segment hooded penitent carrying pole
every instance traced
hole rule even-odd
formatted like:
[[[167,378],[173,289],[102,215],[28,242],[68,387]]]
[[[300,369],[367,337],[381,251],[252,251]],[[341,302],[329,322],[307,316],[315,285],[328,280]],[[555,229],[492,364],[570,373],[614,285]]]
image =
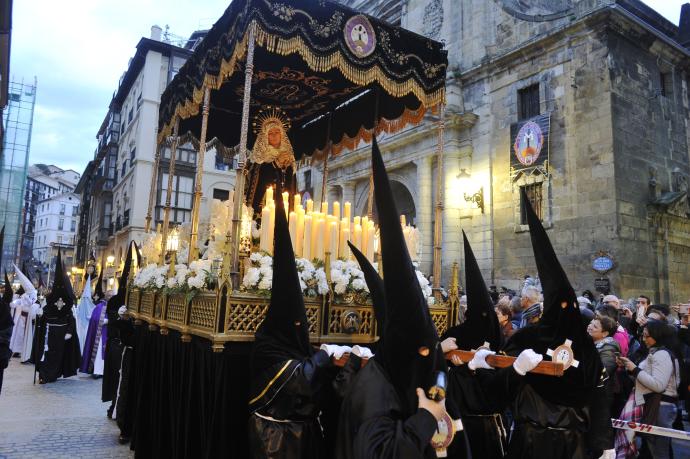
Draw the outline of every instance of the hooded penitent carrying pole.
[[[36,351],[34,359],[39,375],[39,384],[53,382],[60,377],[68,377],[76,375],[81,359],[81,355],[76,330],[76,322],[72,311],[72,307],[76,299],[73,297],[70,282],[65,273],[59,248],[57,257],[53,287],[46,299],[46,306],[40,319],[37,329]]]
[[[507,446],[507,430],[503,423],[502,414],[508,406],[512,387],[519,387],[521,377],[512,366],[495,370],[477,365],[473,355],[472,359],[451,368],[449,375],[447,406],[449,410],[454,409],[461,416],[468,439],[472,457],[491,459],[499,459],[504,457]],[[467,294],[467,311],[463,323],[448,330],[443,338],[454,337],[458,348],[466,350],[484,349],[476,355],[488,352],[487,348],[495,351],[501,348],[502,336],[492,301],[473,252],[466,235],[463,230],[465,262],[465,282]],[[465,453],[461,444],[453,444],[450,449],[450,457],[457,457]]]
[[[309,340],[309,325],[282,201],[277,199],[275,226],[272,288],[270,303],[263,322],[256,331],[254,345],[250,358],[251,374],[249,435],[250,447],[257,457],[272,457],[271,451],[281,451],[281,457],[325,457],[322,451],[322,435],[318,420],[322,408],[318,403],[325,384],[325,370],[330,364],[329,355],[323,350],[315,352]],[[300,399],[300,404],[293,403],[296,397]]]
[[[430,411],[419,409],[416,388],[421,387],[426,393],[433,386],[435,373],[445,371],[445,364],[434,325],[432,321],[405,243],[387,175],[375,138],[372,147],[372,160],[374,183],[374,195],[379,217],[383,263],[386,269],[383,281],[385,302],[385,322],[376,354],[357,374],[345,396],[341,409],[335,458],[365,457],[369,458],[436,457],[430,442],[438,426],[435,418]]]
[[[91,315],[95,307],[92,297],[91,290],[91,279],[90,275],[87,275],[81,297],[77,306],[75,313],[77,324],[77,331],[80,344],[80,349],[84,350],[84,347],[89,326]]]
[[[537,324],[525,327],[515,332],[505,345],[505,352],[512,356],[524,349],[531,348],[538,353],[551,356],[553,360],[562,361],[565,369],[563,377],[553,378],[535,374],[528,374],[522,387],[517,394],[513,408],[516,424],[508,452],[524,458],[535,457],[566,457],[581,458],[588,457],[587,449],[598,451],[609,449],[607,440],[601,436],[610,426],[607,404],[597,400],[603,394],[602,375],[602,364],[595,346],[583,327],[575,293],[558,259],[545,230],[530,204],[526,194],[522,191],[523,210],[527,215],[534,255],[543,291],[544,300],[542,317]],[[584,435],[586,431],[590,431],[589,446]]]
[[[0,301],[0,393],[1,393],[4,370],[8,365],[12,353],[9,346],[10,341],[13,330],[14,324],[10,308],[10,304],[13,298],[13,290],[6,271],[4,272],[4,290],[2,298]],[[4,225],[0,231],[0,266],[2,266],[2,256],[4,240]]]

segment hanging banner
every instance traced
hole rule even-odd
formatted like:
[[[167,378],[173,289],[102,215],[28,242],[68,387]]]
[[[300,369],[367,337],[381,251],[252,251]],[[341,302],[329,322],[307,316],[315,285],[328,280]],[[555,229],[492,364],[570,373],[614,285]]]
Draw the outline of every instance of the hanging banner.
[[[510,162],[512,171],[517,171],[543,165],[548,160],[549,148],[550,114],[543,114],[511,124],[511,160]]]

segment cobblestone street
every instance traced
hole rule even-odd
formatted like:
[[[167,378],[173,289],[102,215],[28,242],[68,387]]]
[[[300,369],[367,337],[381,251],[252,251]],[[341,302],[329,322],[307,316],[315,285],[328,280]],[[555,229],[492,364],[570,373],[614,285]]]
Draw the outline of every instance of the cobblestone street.
[[[100,402],[101,381],[84,375],[59,380],[51,385],[32,385],[33,365],[21,365],[15,357],[5,372],[0,404],[0,458],[129,458],[134,456],[128,447],[117,443],[118,431],[116,423],[106,417],[107,405]]]

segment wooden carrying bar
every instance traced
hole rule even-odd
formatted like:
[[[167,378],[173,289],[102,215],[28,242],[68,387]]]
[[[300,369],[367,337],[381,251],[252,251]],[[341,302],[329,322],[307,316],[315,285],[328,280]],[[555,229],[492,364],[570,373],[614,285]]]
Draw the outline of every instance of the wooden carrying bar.
[[[559,362],[545,361],[541,361],[530,373],[552,376],[563,376],[563,364]],[[517,358],[504,355],[490,355],[485,359],[489,365],[495,368],[506,368],[512,365]],[[473,358],[475,351],[454,350],[446,353],[446,357],[449,361],[453,355],[457,355],[462,361],[467,363]],[[341,367],[345,365],[349,358],[349,354],[345,354],[339,359],[333,359],[334,365]],[[362,366],[366,365],[367,360],[363,358]]]

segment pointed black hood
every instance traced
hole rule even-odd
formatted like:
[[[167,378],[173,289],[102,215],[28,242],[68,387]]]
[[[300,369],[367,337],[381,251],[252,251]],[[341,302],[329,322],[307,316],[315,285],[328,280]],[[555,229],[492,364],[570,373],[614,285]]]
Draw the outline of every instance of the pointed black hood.
[[[94,291],[92,295],[93,302],[97,304],[97,303],[105,298],[103,290],[103,275],[104,269],[101,269],[98,277]]]
[[[255,340],[251,358],[252,376],[256,377],[274,365],[292,359],[303,359],[312,355],[314,350],[309,340],[309,327],[292,246],[282,200],[277,198],[275,213],[273,272],[271,298],[264,320],[255,333]],[[277,189],[275,195],[280,196],[281,189]]]
[[[372,145],[372,163],[375,201],[379,217],[382,262],[385,267],[384,288],[387,306],[386,323],[383,335],[382,353],[377,352],[375,359],[382,364],[399,396],[406,415],[414,413],[417,408],[416,387],[422,387],[425,391],[432,387],[436,371],[445,371],[445,361],[442,354],[436,329],[432,320],[405,242],[397,208],[394,201],[387,173],[375,136]],[[420,354],[421,349],[425,349],[426,356]]]
[[[4,290],[2,298],[0,301],[0,331],[4,330],[14,324],[11,313],[10,304],[13,299],[13,290],[6,271],[4,272]],[[0,233],[0,242],[1,244],[3,235]]]
[[[498,351],[502,346],[502,335],[493,303],[474,254],[466,235],[463,230],[465,262],[465,280],[467,300],[467,310],[465,314],[465,321],[461,324],[450,329],[445,336],[455,337],[459,349],[466,350],[473,350],[482,346],[485,342],[489,343],[491,350]]]
[[[58,248],[58,252],[52,288],[46,299],[46,306],[44,310],[45,315],[49,317],[61,317],[72,313],[71,309],[75,302],[75,299],[72,293],[72,287],[70,282],[65,273],[61,255],[61,250]],[[62,303],[61,308],[57,303]]]
[[[570,406],[585,406],[589,401],[590,395],[599,382],[601,376],[602,364],[595,346],[583,327],[576,295],[557,257],[544,228],[529,202],[523,189],[521,197],[529,226],[534,255],[543,291],[544,301],[543,313],[539,322],[534,326],[529,326],[517,331],[506,344],[506,352],[516,356],[522,349],[531,348],[536,352],[546,355],[549,349],[553,350],[564,343],[566,339],[571,340],[574,357],[580,364],[576,367],[572,366],[566,370],[563,377],[556,378],[529,374],[528,380],[542,397],[554,403]]]
[[[109,299],[106,306],[106,309],[111,315],[118,311],[121,306],[125,305],[127,290],[127,283],[132,263],[133,249],[135,245],[134,241],[130,241],[127,252],[123,270],[119,278],[117,294]]]
[[[366,257],[348,240],[348,244],[352,253],[357,260],[363,272],[366,283],[369,289],[370,296],[372,300],[374,312],[377,324],[377,328],[379,336],[378,347],[381,347],[383,332],[385,327],[386,309],[386,301],[384,284],[382,279]],[[377,348],[377,353],[380,352]]]

